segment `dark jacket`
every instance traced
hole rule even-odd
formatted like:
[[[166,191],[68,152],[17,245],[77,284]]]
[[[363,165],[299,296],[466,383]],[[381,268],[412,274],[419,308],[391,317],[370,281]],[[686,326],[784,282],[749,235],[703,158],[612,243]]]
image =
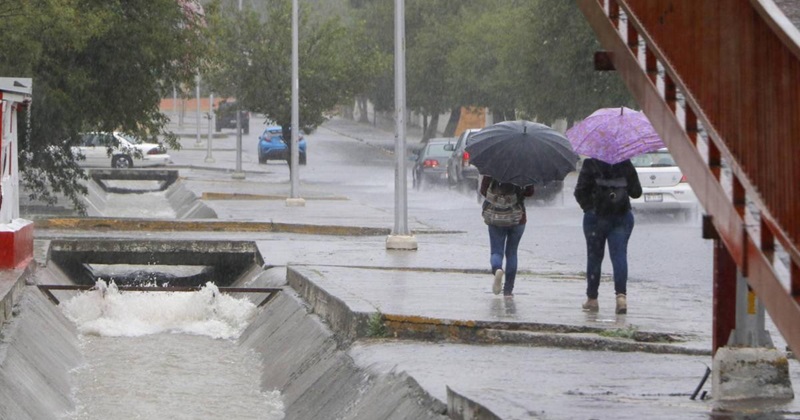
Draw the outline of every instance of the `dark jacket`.
[[[520,224],[525,224],[527,220],[525,208],[524,203],[524,197],[529,197],[533,196],[534,192],[534,188],[533,184],[525,187],[514,186],[518,194],[521,198],[522,208],[523,206],[523,215]],[[484,197],[486,197],[487,192],[493,178],[485,174],[482,178],[480,189],[480,194]],[[486,201],[484,201],[484,206],[488,205]]]
[[[595,201],[596,179],[601,178],[611,178],[624,177],[627,182],[627,187],[628,197],[633,198],[639,198],[642,194],[642,188],[636,170],[630,160],[626,160],[622,162],[612,165],[596,159],[589,158],[584,161],[581,169],[575,189],[574,195],[578,203],[584,212],[595,210],[596,205]],[[627,198],[625,204],[626,210],[630,210],[630,199]]]

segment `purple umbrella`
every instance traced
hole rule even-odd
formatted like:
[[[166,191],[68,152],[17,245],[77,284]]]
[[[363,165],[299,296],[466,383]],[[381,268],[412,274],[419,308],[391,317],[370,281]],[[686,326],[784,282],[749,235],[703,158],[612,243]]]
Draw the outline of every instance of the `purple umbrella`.
[[[603,108],[596,111],[582,121],[567,130],[566,135],[577,154],[588,156],[612,164],[617,163],[641,154],[657,150],[666,147],[644,113],[625,107],[618,108]]]

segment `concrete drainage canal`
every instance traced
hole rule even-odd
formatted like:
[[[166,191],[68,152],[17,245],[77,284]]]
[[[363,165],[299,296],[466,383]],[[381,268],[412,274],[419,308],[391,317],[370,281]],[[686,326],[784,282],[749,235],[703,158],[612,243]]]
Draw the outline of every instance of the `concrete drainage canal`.
[[[444,418],[440,408],[420,404],[415,384],[407,377],[366,372],[354,365],[344,345],[316,316],[308,314],[305,303],[286,284],[286,267],[267,267],[253,242],[223,241],[54,240],[49,243],[47,260],[29,273],[12,318],[3,325],[0,357],[0,419],[211,419]]]
[[[201,219],[217,218],[216,213],[196,197],[181,181],[177,170],[158,170],[146,169],[110,170],[94,169],[89,171],[90,180],[87,184],[88,193],[85,199],[87,215],[95,217],[111,216],[121,218]],[[143,201],[148,203],[147,207],[140,205]]]

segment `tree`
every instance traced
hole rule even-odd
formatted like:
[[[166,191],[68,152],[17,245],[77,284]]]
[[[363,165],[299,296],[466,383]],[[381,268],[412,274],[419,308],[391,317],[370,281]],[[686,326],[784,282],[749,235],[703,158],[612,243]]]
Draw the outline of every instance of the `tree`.
[[[536,0],[529,4],[525,13],[526,19],[519,19],[530,28],[526,37],[528,42],[523,44],[520,55],[524,61],[525,71],[522,76],[524,82],[521,86],[525,93],[520,107],[531,116],[546,122],[565,117],[570,125],[574,121],[585,117],[598,108],[604,107],[623,106],[633,107],[633,100],[618,75],[613,72],[599,72],[594,70],[593,61],[594,52],[601,49],[591,29],[580,12],[575,2],[559,0]]]
[[[86,178],[70,148],[79,141],[78,133],[91,130],[106,131],[117,130],[130,132],[148,140],[165,134],[166,117],[159,111],[160,100],[167,87],[191,80],[202,54],[202,9],[191,1],[157,0],[142,2],[85,0],[26,0],[19,3],[18,13],[4,21],[6,39],[0,45],[0,73],[32,77],[34,85],[28,135],[20,137],[20,165],[22,186],[32,198],[54,205],[60,193],[66,196],[78,211],[84,211],[82,197],[86,190],[80,181]],[[177,144],[174,136],[167,136],[173,145]]]
[[[219,41],[214,48],[216,52],[208,79],[216,91],[235,96],[241,107],[262,114],[279,125],[288,126],[291,122],[291,3],[287,1],[269,0],[266,4],[266,20],[262,21],[261,15],[252,10],[219,13],[211,19],[213,32]],[[308,9],[302,8],[300,17],[299,44],[300,122],[304,130],[311,131],[325,120],[325,114],[346,98],[352,98],[360,81],[369,67],[365,68],[355,42],[360,36],[357,32],[351,31],[336,17],[325,19],[317,17],[312,25]]]
[[[459,44],[449,52],[448,62],[453,74],[452,88],[455,93],[456,103],[467,106],[486,107],[493,111],[497,121],[515,118],[515,112],[521,103],[523,87],[526,82],[521,51],[522,45],[529,41],[525,35],[526,29],[519,17],[525,9],[512,0],[506,0],[501,2],[494,2],[493,8],[486,2],[478,2],[465,9],[457,24]]]

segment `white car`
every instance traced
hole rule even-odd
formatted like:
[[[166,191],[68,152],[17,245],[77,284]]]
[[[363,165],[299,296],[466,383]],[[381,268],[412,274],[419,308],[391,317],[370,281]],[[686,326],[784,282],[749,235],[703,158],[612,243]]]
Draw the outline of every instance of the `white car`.
[[[689,184],[667,149],[663,148],[657,151],[643,154],[630,159],[637,171],[643,192],[641,198],[631,199],[631,205],[635,211],[653,211],[681,213],[685,220],[691,220],[697,212],[699,203],[696,196]]]
[[[162,166],[172,163],[171,159],[163,145],[151,143],[144,143],[132,136],[118,132],[93,132],[81,134],[81,144],[74,150],[75,154],[84,157],[79,162],[80,166],[95,167],[130,168],[136,166]]]

